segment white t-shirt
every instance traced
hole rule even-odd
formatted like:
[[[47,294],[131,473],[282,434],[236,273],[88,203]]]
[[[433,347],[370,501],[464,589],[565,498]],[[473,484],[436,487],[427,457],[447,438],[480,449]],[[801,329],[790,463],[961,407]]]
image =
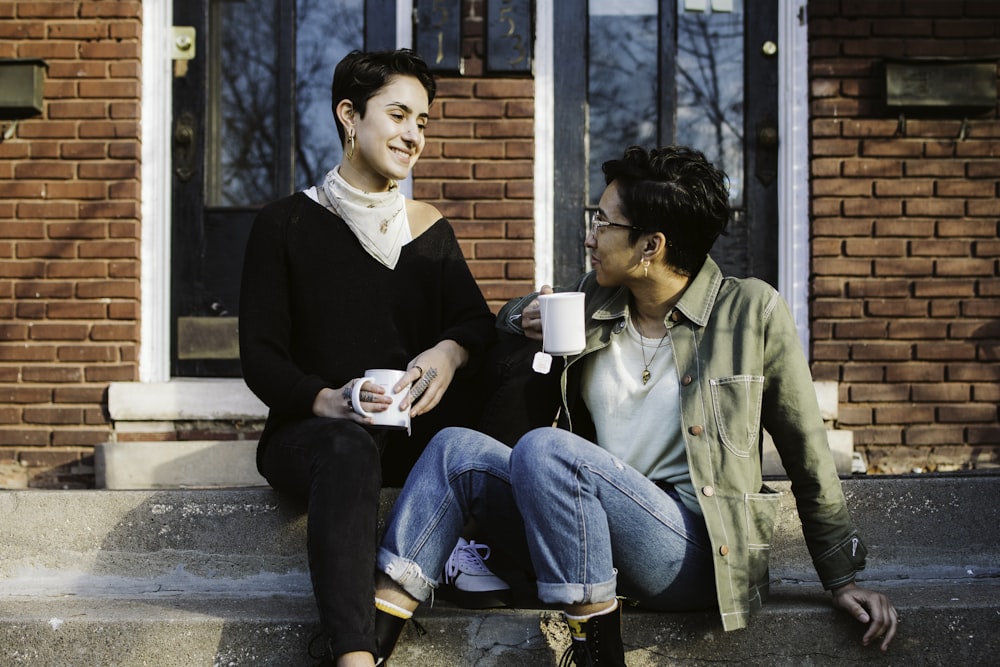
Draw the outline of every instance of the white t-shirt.
[[[662,339],[643,338],[627,316],[625,329],[620,333],[612,334],[609,346],[584,358],[581,381],[582,395],[595,424],[597,443],[611,453],[652,480],[665,480],[675,485],[686,505],[700,512],[691,482],[680,422],[680,390],[669,334]],[[649,381],[643,385],[642,376],[647,364],[650,375]]]

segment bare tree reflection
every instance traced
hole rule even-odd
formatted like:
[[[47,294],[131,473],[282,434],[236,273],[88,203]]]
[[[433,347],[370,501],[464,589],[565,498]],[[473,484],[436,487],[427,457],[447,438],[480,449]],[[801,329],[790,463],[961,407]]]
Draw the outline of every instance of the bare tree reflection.
[[[662,81],[659,65],[658,3],[650,2],[626,7],[607,1],[598,4],[595,0],[590,8],[589,121],[589,200],[594,203],[603,189],[602,162],[617,156],[628,144],[650,145],[677,142],[698,148],[732,177],[734,206],[742,199],[744,105],[743,100],[743,15],[740,2],[734,3],[734,12],[688,12],[681,9],[677,16],[675,97],[677,114],[676,137],[657,137],[658,115],[673,111],[658,108],[659,87],[673,83]]]
[[[211,187],[210,201],[221,206],[245,206],[263,203],[283,195],[277,182],[278,165],[281,160],[294,160],[296,189],[316,183],[339,155],[339,143],[330,109],[329,91],[334,64],[352,48],[361,48],[363,37],[363,0],[328,2],[321,0],[296,0],[294,99],[279,99],[279,41],[278,0],[243,0],[218,3],[219,36],[219,57],[214,65],[209,95],[215,100],[210,109],[218,134],[209,137],[217,163],[214,173],[218,185]],[[293,105],[294,140],[293,155],[278,155],[278,109],[281,104]]]
[[[744,102],[743,77],[743,13],[692,13],[688,12],[679,17],[677,47],[677,77],[678,137],[705,153],[707,158],[725,170],[732,180],[733,190],[731,196],[735,205],[742,197]]]

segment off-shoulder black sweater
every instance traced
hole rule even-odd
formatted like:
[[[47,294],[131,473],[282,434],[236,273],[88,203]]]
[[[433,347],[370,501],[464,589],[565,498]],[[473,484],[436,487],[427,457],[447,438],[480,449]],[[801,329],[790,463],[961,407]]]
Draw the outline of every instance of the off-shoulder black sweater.
[[[475,364],[494,339],[494,318],[470,272],[450,224],[443,218],[403,247],[396,267],[392,271],[367,254],[342,219],[300,192],[265,206],[255,218],[247,246],[242,279],[239,322],[240,355],[244,377],[249,387],[270,409],[262,446],[269,430],[281,423],[312,416],[312,404],[317,393],[324,387],[338,388],[370,368],[403,368],[419,353],[446,339],[454,340],[470,352],[470,364]]]

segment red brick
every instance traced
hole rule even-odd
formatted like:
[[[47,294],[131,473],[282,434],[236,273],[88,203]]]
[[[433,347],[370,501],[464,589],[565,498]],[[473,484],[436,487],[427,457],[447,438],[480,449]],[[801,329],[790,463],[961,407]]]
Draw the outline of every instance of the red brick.
[[[966,402],[970,400],[971,394],[970,385],[963,383],[954,383],[936,384],[912,384],[912,397],[914,401],[935,403],[948,402]]]
[[[110,362],[118,361],[118,349],[112,346],[106,345],[61,345],[57,353],[58,360],[65,363],[74,363],[99,362],[103,361]]]
[[[995,275],[995,261],[990,259],[963,258],[965,259],[939,259],[935,260],[935,266],[934,275],[945,276],[990,276]]]
[[[85,377],[87,382],[130,382],[138,380],[138,370],[136,365],[132,364],[115,366],[111,365],[106,365],[90,366],[85,369]]]
[[[934,260],[923,258],[904,258],[900,259],[882,258],[878,258],[873,261],[873,273],[877,276],[926,276],[931,275],[934,271]]]
[[[928,240],[914,239],[909,242],[909,250],[911,255],[916,256],[941,257],[967,257],[973,254],[972,247],[972,243],[961,240],[950,240],[936,239]]]
[[[906,384],[887,384],[883,383],[869,384],[852,383],[849,387],[850,403],[886,403],[905,402],[909,400],[910,387]]]
[[[935,419],[935,409],[931,406],[919,404],[897,404],[899,405],[876,406],[873,409],[875,424],[902,424],[933,423]]]
[[[967,442],[971,445],[991,445],[1000,444],[1000,426],[990,426],[980,427],[975,426],[967,428]],[[1000,458],[997,451],[994,450],[988,454],[986,463],[993,464]]]
[[[846,255],[861,257],[865,256],[872,257],[901,257],[906,255],[906,241],[902,239],[871,239],[849,238],[844,241],[844,250]]]
[[[874,235],[882,237],[891,236],[899,236],[909,238],[913,238],[930,237],[934,235],[936,227],[936,222],[929,220],[883,220],[874,220]]]
[[[902,279],[897,280],[881,278],[873,280],[858,280],[852,279],[847,285],[847,296],[856,297],[900,298],[909,296],[910,281]]]
[[[942,425],[936,426],[910,426],[904,429],[903,433],[905,443],[909,445],[939,445],[943,443],[960,442],[965,440],[962,427]]]
[[[888,322],[888,338],[901,340],[938,339],[948,338],[948,323],[935,321],[902,319]]]
[[[49,436],[50,430],[47,428],[43,430],[38,429],[20,428],[17,429],[11,428],[0,429],[0,445],[7,446],[44,446],[49,444]]]
[[[996,420],[997,416],[997,407],[993,405],[948,405],[942,406],[937,409],[937,416],[940,421],[946,423],[956,423],[991,422]]]

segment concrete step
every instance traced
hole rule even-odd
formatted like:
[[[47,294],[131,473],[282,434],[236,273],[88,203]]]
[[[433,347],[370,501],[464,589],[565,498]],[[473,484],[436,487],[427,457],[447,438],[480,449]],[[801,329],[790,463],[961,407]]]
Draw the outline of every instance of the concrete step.
[[[267,489],[124,491],[0,491],[0,665],[312,665],[305,648],[318,627],[304,556],[305,519],[301,511]],[[1000,647],[1000,476],[953,476],[845,479],[844,486],[854,517],[871,551],[865,582],[890,594],[905,620],[889,658],[890,664],[988,663]],[[832,610],[816,579],[802,540],[790,492],[784,495],[772,561],[772,598],[746,631],[722,633],[715,613],[669,614],[626,610],[625,628],[630,666],[699,664],[736,659],[743,664],[849,664],[878,659],[876,649],[859,647],[861,632],[847,616]],[[567,640],[556,612],[534,604],[518,610],[466,611],[440,601],[417,614],[427,634],[405,633],[392,662],[395,667],[453,665],[554,665]],[[396,494],[388,489],[383,496],[383,516]],[[771,484],[787,492],[787,481]]]

